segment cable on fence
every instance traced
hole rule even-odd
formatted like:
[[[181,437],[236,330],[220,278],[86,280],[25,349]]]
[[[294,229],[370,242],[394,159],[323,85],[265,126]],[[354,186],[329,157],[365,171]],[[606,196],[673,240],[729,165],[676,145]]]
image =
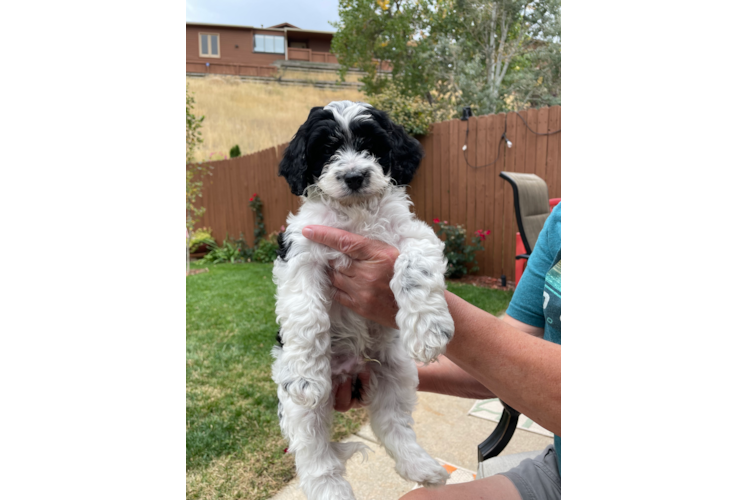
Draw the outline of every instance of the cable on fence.
[[[502,141],[506,141],[508,149],[512,147],[512,142],[506,137],[507,125],[507,118],[509,113],[514,113],[518,115],[528,129],[534,134],[540,136],[550,136],[561,132],[561,129],[545,133],[540,133],[533,130],[519,112],[515,111],[512,111],[505,113],[505,117],[504,130],[502,134],[498,145],[496,158],[492,162],[479,166],[475,166],[470,163],[467,158],[467,146],[469,131],[469,117],[473,115],[470,107],[465,107],[463,110],[463,117],[460,119],[468,122],[466,130],[465,141],[463,147],[463,155],[467,165],[475,169],[483,168],[494,164],[499,160]]]

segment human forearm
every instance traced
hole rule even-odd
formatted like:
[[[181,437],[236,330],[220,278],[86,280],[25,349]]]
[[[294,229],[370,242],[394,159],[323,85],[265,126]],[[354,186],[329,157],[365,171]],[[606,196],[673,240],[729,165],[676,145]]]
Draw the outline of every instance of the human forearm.
[[[497,397],[490,390],[461,368],[444,356],[440,356],[436,363],[418,367],[419,382],[418,391],[430,392],[466,398],[479,399],[488,399]]]
[[[455,324],[455,335],[447,346],[446,354],[462,371],[453,370],[445,364],[439,372],[439,364],[419,370],[423,377],[421,390],[459,395],[469,394],[473,397],[490,397],[494,394],[541,425],[560,435],[560,346],[533,336],[541,333],[539,329],[529,328],[521,331],[507,323],[467,303],[449,292],[445,292],[448,307]],[[303,229],[304,236],[318,243],[326,245],[351,257],[351,264],[344,273],[339,270],[332,272],[331,281],[335,291],[334,299],[363,317],[389,327],[395,327],[396,302],[390,288],[394,264],[400,252],[394,247],[337,229],[320,226],[309,226]],[[454,390],[445,389],[448,380],[458,383],[462,387]]]
[[[560,401],[561,389],[560,379],[561,349],[559,345],[548,342],[518,330],[490,314],[475,307],[449,292],[445,292],[450,311],[455,323],[455,335],[447,347],[446,356],[490,391],[514,408],[557,435],[561,435]]]

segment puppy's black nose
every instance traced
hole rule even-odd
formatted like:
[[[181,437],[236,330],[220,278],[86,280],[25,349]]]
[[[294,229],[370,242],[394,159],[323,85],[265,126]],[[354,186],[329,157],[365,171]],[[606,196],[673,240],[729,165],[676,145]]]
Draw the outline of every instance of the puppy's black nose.
[[[350,189],[354,191],[360,188],[365,178],[364,174],[359,172],[349,172],[344,175],[344,179],[346,184]]]

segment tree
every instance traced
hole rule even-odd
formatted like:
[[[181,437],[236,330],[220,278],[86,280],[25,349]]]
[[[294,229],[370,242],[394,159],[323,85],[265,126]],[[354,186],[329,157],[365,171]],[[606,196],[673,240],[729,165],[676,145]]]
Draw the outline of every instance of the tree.
[[[412,100],[425,99],[435,111],[434,116],[456,116],[463,106],[470,105],[477,114],[497,113],[504,110],[560,103],[560,0],[400,0],[391,5],[388,0],[340,0],[340,22],[334,24],[338,30],[333,40],[333,51],[338,55],[343,79],[348,68],[356,66],[367,72],[364,90],[369,97],[381,94],[391,87],[400,95]],[[389,76],[378,71],[373,59],[392,61],[392,72]]]
[[[331,50],[337,55],[341,68],[341,80],[345,78],[348,69],[355,67],[367,73],[361,80],[368,95],[379,94],[389,83],[394,83],[402,94],[411,96],[422,95],[433,88],[428,81],[424,81],[423,72],[428,70],[428,47],[417,40],[423,37],[428,29],[428,22],[435,0],[387,0],[340,0],[339,7],[340,21],[331,23],[338,30],[333,38]],[[385,61],[392,66],[391,76],[382,72],[385,67]]]
[[[202,196],[203,179],[212,167],[201,162],[196,162],[194,156],[196,147],[202,142],[200,129],[205,116],[197,117],[193,114],[194,98],[187,87],[186,96],[186,201],[187,253],[187,269],[189,273],[189,244],[194,228],[195,221],[202,217],[206,209],[197,205],[197,199]]]
[[[464,102],[474,104],[479,114],[493,113],[510,109],[521,109],[533,97],[537,103],[551,101],[549,94],[556,93],[560,103],[560,0],[455,0],[451,5],[453,16],[446,16],[440,29],[434,30],[439,33],[441,43],[455,46],[447,53],[453,56],[453,60],[449,61],[457,74],[453,84]]]

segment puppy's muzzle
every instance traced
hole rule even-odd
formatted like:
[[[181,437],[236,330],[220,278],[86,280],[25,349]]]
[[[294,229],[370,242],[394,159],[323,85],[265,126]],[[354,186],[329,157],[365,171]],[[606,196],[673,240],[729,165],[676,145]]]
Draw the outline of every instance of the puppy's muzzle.
[[[349,172],[344,175],[344,180],[349,189],[355,191],[359,189],[363,184],[366,177],[366,174],[362,172]]]

